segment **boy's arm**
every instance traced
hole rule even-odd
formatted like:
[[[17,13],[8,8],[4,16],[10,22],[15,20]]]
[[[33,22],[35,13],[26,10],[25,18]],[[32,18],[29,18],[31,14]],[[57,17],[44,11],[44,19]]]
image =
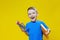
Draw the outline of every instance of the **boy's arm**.
[[[19,21],[17,21],[17,25],[20,27],[21,31],[25,33],[27,36],[28,34],[25,30],[25,26],[24,25],[19,23]]]

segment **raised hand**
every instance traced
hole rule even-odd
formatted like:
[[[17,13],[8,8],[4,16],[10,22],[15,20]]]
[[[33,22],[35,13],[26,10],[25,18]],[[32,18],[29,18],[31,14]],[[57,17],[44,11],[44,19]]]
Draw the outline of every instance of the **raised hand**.
[[[18,21],[15,23],[20,27],[22,31],[25,31],[25,27],[23,23],[21,23]]]

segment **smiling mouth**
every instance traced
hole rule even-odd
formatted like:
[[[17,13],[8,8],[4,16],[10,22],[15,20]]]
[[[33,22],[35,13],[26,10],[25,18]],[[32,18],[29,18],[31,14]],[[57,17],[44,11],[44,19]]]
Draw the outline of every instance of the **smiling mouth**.
[[[34,19],[36,17],[31,17],[31,19]]]

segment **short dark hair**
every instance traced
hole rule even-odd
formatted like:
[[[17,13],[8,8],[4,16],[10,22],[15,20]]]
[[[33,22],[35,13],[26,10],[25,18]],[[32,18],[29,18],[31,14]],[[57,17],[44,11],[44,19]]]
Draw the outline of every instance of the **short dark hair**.
[[[27,10],[27,11],[31,9],[36,10],[34,7],[29,7]]]

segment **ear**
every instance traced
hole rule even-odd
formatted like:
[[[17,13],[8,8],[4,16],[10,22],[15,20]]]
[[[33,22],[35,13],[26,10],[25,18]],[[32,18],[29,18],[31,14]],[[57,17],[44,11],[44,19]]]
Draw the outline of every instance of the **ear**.
[[[37,15],[38,17],[38,12],[36,10]]]
[[[37,15],[38,17],[38,12]]]

